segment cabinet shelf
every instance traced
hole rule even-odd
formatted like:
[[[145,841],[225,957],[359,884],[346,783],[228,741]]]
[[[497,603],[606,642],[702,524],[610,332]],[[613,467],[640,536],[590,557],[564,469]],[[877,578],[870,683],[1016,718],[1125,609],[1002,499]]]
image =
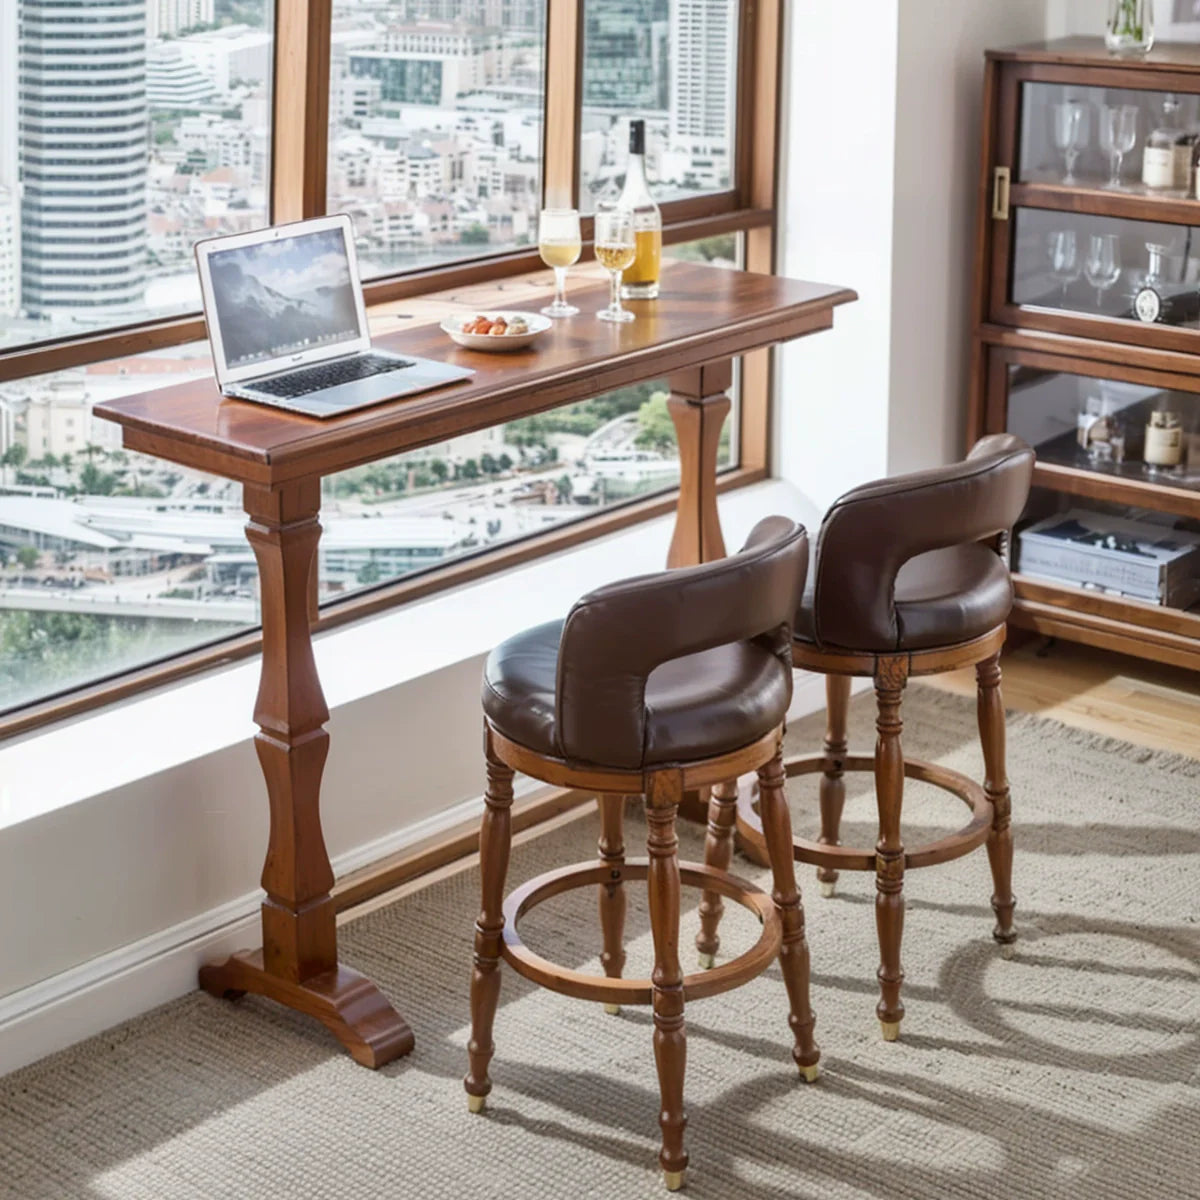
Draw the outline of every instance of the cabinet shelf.
[[[1133,183],[1120,191],[1102,186],[1095,180],[1068,186],[1060,181],[1032,179],[1012,184],[1009,203],[1013,207],[1029,207],[1139,221],[1193,226],[1200,225],[1200,200],[1182,197],[1177,193],[1161,193]]]
[[[1120,473],[1120,468],[1097,470],[1052,460],[1040,454],[1034,474],[1034,486],[1102,501],[1165,512],[1178,516],[1200,519],[1200,479],[1193,481],[1166,482]],[[1132,464],[1130,471],[1139,470],[1139,464]]]
[[[1161,607],[1129,598],[1107,595],[1023,575],[1018,572],[1013,575],[1016,596],[1011,623],[1049,637],[1057,637],[1200,671],[1200,614]]]

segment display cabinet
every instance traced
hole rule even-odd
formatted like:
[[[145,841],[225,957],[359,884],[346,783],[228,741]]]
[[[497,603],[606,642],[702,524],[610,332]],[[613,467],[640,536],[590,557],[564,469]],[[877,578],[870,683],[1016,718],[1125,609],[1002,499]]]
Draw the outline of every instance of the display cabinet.
[[[1161,45],[1145,58],[1113,57],[1099,38],[1065,40],[987,54],[969,436],[1010,430],[1038,450],[1034,492],[1010,543],[1016,590],[1013,625],[1200,670],[1200,158],[1200,45]]]

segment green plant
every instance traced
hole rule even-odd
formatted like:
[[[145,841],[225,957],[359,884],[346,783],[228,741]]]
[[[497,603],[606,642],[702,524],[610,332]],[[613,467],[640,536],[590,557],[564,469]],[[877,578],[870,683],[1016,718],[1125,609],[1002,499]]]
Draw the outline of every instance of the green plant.
[[[1140,41],[1144,40],[1144,29],[1143,20],[1144,4],[1143,0],[1116,0],[1109,27],[1111,33],[1116,36]]]

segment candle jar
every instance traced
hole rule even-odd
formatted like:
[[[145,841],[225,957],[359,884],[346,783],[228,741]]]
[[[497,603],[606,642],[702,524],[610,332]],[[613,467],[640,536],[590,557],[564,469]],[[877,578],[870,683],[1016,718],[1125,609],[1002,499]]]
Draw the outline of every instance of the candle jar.
[[[1152,474],[1176,469],[1181,465],[1183,454],[1183,431],[1179,413],[1168,410],[1161,410],[1151,413],[1146,427],[1143,457],[1147,472]]]
[[[1105,28],[1105,41],[1108,51],[1117,54],[1146,54],[1154,44],[1153,19],[1153,0],[1108,0],[1108,16]]]

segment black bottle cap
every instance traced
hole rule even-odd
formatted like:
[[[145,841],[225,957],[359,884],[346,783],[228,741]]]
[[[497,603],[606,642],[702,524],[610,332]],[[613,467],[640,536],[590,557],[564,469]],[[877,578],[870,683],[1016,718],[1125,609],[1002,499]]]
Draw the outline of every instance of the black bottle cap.
[[[645,155],[645,121],[641,119],[630,120],[629,152],[632,154]]]

